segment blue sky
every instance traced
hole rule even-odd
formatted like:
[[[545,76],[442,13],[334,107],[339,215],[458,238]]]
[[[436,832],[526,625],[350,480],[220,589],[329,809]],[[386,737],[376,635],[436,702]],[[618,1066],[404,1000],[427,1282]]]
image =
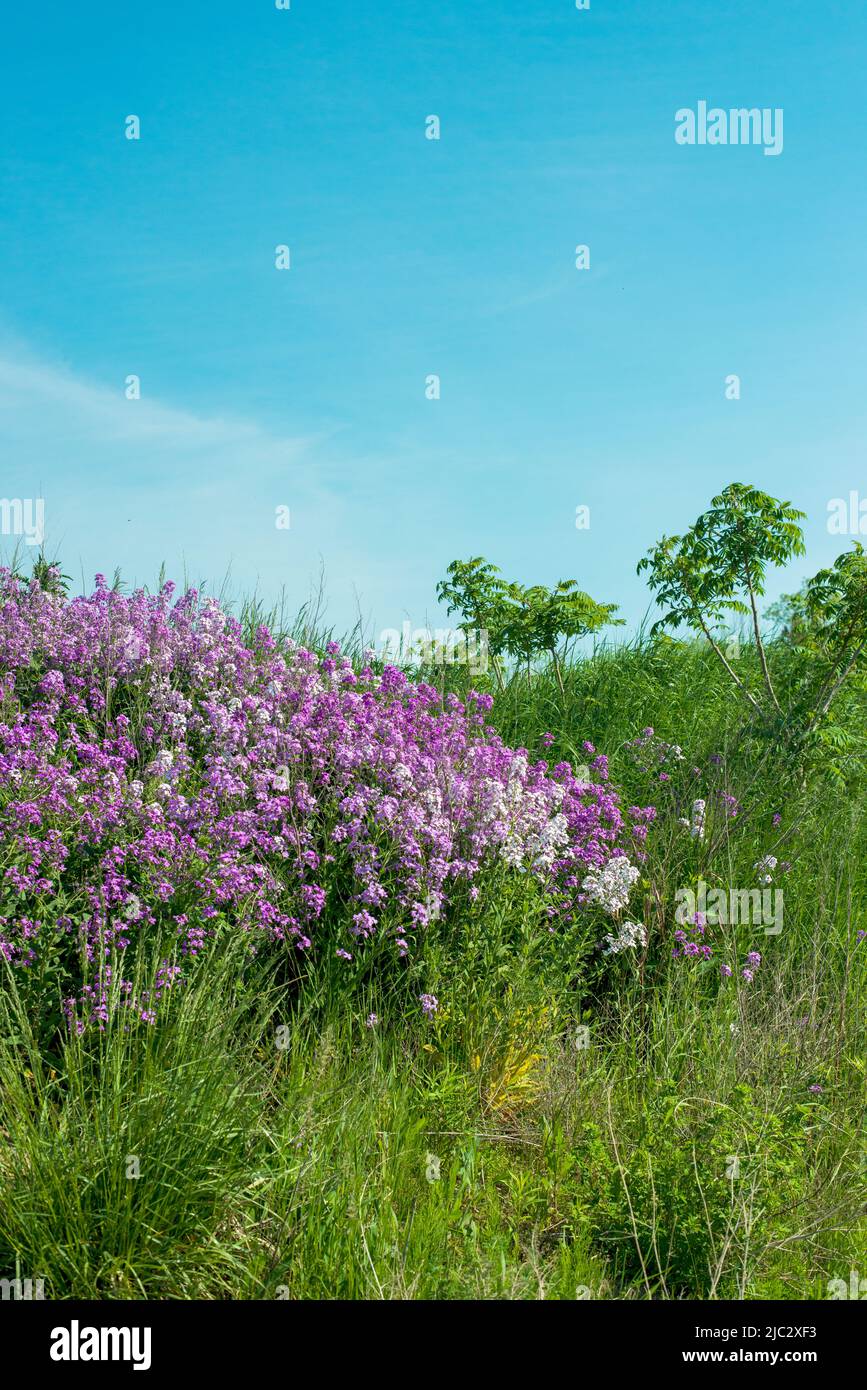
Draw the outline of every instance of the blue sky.
[[[849,544],[826,530],[828,500],[866,487],[865,78],[867,11],[849,4],[595,0],[582,12],[569,0],[293,1],[288,13],[267,0],[74,6],[50,1],[6,14],[0,89],[0,423],[4,497],[44,497],[47,543],[76,577],[121,567],[128,581],[153,582],[163,560],[172,576],[277,595],[299,605],[323,563],[333,622],[347,627],[359,608],[371,631],[438,619],[433,587],[451,559],[481,553],[525,583],[574,577],[598,600],[618,603],[633,626],[648,606],[635,563],[661,533],[683,530],[727,481],[750,481],[806,509],[808,554],[773,590],[788,589]],[[753,146],[678,146],[674,112],[698,104],[783,109],[784,151],[776,158]],[[291,270],[275,270],[276,245],[291,247]],[[590,270],[575,269],[576,244],[590,245]],[[125,399],[128,375],[140,376],[142,400]],[[590,530],[575,530],[576,506],[590,506]],[[725,399],[727,375],[741,377],[741,399]],[[439,116],[441,139],[425,139],[425,118]],[[125,138],[127,115],[140,117],[141,139]],[[275,528],[277,506],[291,508],[291,529]],[[428,375],[440,376],[440,400],[425,397]]]

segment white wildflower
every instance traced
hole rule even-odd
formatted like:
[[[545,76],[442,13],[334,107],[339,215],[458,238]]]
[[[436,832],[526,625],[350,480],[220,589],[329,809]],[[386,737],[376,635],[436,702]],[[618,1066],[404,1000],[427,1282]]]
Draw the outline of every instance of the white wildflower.
[[[608,955],[617,954],[627,949],[634,949],[639,946],[644,947],[647,939],[645,927],[641,924],[625,920],[620,926],[616,935],[608,933],[605,938],[605,947],[603,954]]]
[[[610,915],[615,915],[627,906],[631,888],[640,876],[639,870],[632,866],[625,855],[617,855],[611,858],[602,869],[592,869],[584,879],[582,885],[583,890],[588,893],[591,901],[597,903]]]
[[[776,867],[778,862],[775,856],[769,855],[756,862],[754,867],[759,873],[760,882],[764,885],[770,885],[772,882],[772,874]]]

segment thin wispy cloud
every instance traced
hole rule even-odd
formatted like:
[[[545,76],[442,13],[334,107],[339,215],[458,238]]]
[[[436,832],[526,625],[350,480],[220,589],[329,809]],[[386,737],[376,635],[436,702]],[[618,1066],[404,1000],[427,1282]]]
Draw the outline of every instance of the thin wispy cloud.
[[[373,602],[390,613],[395,560],[387,515],[363,485],[374,474],[374,461],[353,455],[345,440],[339,453],[332,440],[344,431],[331,427],[315,433],[281,434],[249,418],[192,411],[154,398],[126,399],[123,379],[112,387],[38,358],[24,345],[0,347],[0,434],[4,442],[0,496],[45,499],[45,548],[87,586],[94,572],[120,566],[128,583],[152,583],[163,561],[172,577],[218,582],[230,569],[239,590],[257,588],[272,595],[285,588],[299,607],[323,566],[335,622],[350,625],[359,607]],[[290,528],[277,527],[277,508],[289,509]],[[6,552],[16,543],[11,536],[2,543]]]
[[[264,462],[281,463],[300,458],[316,441],[313,437],[283,437],[269,432],[255,422],[223,415],[204,416],[150,399],[144,393],[141,399],[127,400],[122,383],[116,388],[89,382],[61,367],[0,353],[0,418],[5,434],[20,439],[43,437],[54,428],[71,427],[76,433],[93,431],[103,447],[121,442],[133,446],[160,446],[179,452],[215,451],[227,461],[238,454],[249,460],[251,451]]]

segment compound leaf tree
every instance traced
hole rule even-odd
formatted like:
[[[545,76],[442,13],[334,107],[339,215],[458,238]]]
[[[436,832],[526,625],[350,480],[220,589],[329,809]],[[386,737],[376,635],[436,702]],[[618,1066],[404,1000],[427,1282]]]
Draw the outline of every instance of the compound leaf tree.
[[[526,667],[528,674],[534,660],[543,655],[550,655],[560,689],[564,690],[559,649],[561,644],[592,633],[604,625],[623,621],[613,617],[617,606],[600,604],[578,588],[576,580],[561,580],[552,590],[540,585],[526,587],[502,580],[498,569],[479,556],[467,561],[454,561],[447,569],[448,578],[437,585],[437,596],[451,610],[463,614],[462,631],[474,625],[487,632],[489,650],[495,657],[505,652]],[[495,659],[494,668],[501,686],[502,679]]]
[[[821,683],[815,698],[809,728],[811,732],[824,719],[844,682],[859,665],[863,666],[867,644],[867,556],[861,543],[855,542],[851,550],[840,555],[831,567],[821,570],[805,584],[802,595],[804,616],[811,639],[822,667]]]
[[[758,601],[764,594],[768,567],[784,565],[794,556],[804,554],[803,534],[798,524],[805,514],[757,489],[741,483],[730,483],[683,536],[663,537],[639,563],[638,571],[649,571],[649,584],[659,604],[667,610],[652,630],[684,624],[704,636],[736,685],[756,713],[768,713],[731,665],[713,632],[727,612],[751,616],[764,687],[772,712],[782,713],[771,675],[759,620]]]
[[[500,577],[500,570],[480,556],[465,561],[455,560],[447,568],[447,579],[438,582],[436,589],[438,599],[445,604],[448,613],[457,612],[463,616],[458,628],[467,635],[474,630],[486,633],[488,650],[493,659],[493,667],[498,684],[502,687],[502,677],[497,659],[505,649],[504,634],[509,587]]]
[[[529,668],[534,658],[542,654],[550,655],[561,693],[564,687],[558,647],[563,640],[567,650],[569,642],[597,631],[603,626],[623,622],[613,616],[617,606],[600,604],[578,588],[576,580],[564,580],[549,590],[542,586],[510,586],[511,611],[505,626],[504,638],[506,650]]]

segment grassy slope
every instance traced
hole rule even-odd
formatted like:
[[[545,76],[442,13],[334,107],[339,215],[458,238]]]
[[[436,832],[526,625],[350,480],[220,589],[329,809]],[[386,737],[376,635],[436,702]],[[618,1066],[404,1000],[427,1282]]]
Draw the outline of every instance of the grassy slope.
[[[180,993],[158,1028],[106,1034],[96,1046],[70,1041],[61,1056],[40,1056],[12,990],[5,990],[0,1066],[0,1273],[45,1278],[47,1297],[254,1298],[827,1297],[827,1280],[867,1270],[864,1230],[864,1009],[867,949],[855,936],[867,920],[863,783],[831,781],[819,765],[803,786],[769,744],[744,736],[736,700],[705,653],[675,646],[622,649],[573,666],[563,698],[552,680],[515,678],[492,715],[506,738],[535,752],[545,729],[557,735],[551,755],[583,762],[582,739],[611,755],[611,774],[628,804],[674,795],[647,782],[618,750],[645,725],[678,744],[707,780],[738,795],[746,810],[699,852],[670,819],[654,838],[643,891],[652,949],[641,979],[631,963],[617,960],[604,988],[564,957],[540,951],[538,903],[531,888],[492,879],[479,907],[444,923],[427,950],[427,981],[443,1004],[435,1025],[420,1022],[397,993],[340,998],[323,976],[290,1007],[278,977],[242,964],[231,941],[208,960],[207,986]],[[758,946],[764,961],[751,987],[670,959],[673,891],[701,871],[708,880],[750,887],[756,860],[772,850],[789,861],[782,934],[737,941],[739,952]],[[863,705],[856,701],[846,716],[863,728]],[[364,1027],[371,1008],[381,1023]]]

